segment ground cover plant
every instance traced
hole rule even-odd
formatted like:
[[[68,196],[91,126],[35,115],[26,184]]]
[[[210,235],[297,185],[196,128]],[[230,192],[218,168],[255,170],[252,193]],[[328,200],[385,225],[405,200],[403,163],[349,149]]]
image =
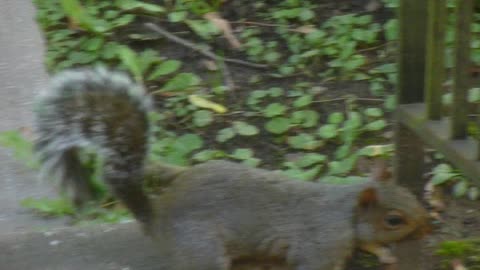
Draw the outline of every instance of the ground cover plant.
[[[339,184],[361,181],[366,177],[356,161],[366,157],[392,157],[392,113],[395,108],[394,87],[396,80],[397,23],[395,17],[398,0],[358,0],[322,1],[290,0],[273,1],[181,0],[156,0],[144,1],[130,0],[98,1],[58,0],[46,1],[36,0],[37,18],[47,42],[45,64],[51,73],[71,67],[101,64],[127,72],[147,89],[154,98],[157,110],[150,116],[155,127],[149,160],[188,165],[214,159],[230,159],[253,166],[279,170],[299,181],[321,181]],[[80,214],[65,199],[26,199],[23,205],[49,216],[72,215],[78,220],[118,222],[129,216],[109,195],[96,174],[92,181],[97,183],[99,200]],[[455,196],[474,200],[478,199],[478,188],[447,164],[439,154],[430,155],[432,170],[429,176],[430,192],[435,193],[436,187],[447,187]],[[0,137],[2,144],[13,148],[20,159],[27,161],[29,166],[35,167],[35,161],[31,159],[31,142],[20,132],[8,132]],[[472,61],[474,68],[480,63],[480,14],[473,27],[474,34]],[[475,88],[470,91],[469,100],[473,109],[480,100],[480,90]],[[450,16],[446,43],[452,45],[454,16]],[[99,163],[86,152],[85,160],[95,171]],[[452,96],[446,92],[444,100],[447,110]],[[471,134],[478,134],[477,125],[471,125]],[[151,181],[146,184],[154,192],[155,182]],[[452,67],[452,60],[447,58],[448,67]]]

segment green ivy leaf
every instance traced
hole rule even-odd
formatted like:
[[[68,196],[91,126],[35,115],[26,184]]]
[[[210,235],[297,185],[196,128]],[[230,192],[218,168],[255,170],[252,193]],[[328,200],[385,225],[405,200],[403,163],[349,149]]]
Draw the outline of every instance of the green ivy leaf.
[[[140,61],[138,60],[139,58],[138,54],[127,46],[121,46],[117,51],[119,57],[121,61],[134,76],[137,81],[143,81],[143,73]]]
[[[441,173],[448,173],[453,172],[453,168],[448,164],[442,163],[433,168],[433,172],[434,174]]]
[[[467,181],[460,181],[456,183],[453,188],[453,195],[458,198],[465,196],[468,190],[468,186],[469,186]]]
[[[161,6],[153,4],[147,3],[142,2],[137,0],[116,0],[116,4],[120,9],[125,10],[136,10],[134,9],[146,11],[150,13],[156,14],[163,13],[164,13],[166,9]]]
[[[199,135],[195,134],[185,134],[176,139],[172,146],[172,152],[176,152],[184,154],[186,154],[190,153],[195,150],[200,149],[203,145],[203,140]]]
[[[266,117],[273,117],[283,115],[287,109],[287,107],[286,106],[279,103],[271,103],[273,104],[269,104],[264,110],[264,113]]]
[[[327,158],[325,155],[314,153],[308,153],[295,162],[295,164],[301,168],[305,168],[314,165],[314,164],[323,163],[325,162]]]
[[[198,110],[193,113],[193,123],[198,127],[203,127],[207,126],[213,122],[213,114],[211,111],[205,110]]]
[[[287,169],[289,170],[284,170],[283,173],[292,178],[306,181],[310,181],[315,179],[318,175],[322,167],[323,166],[316,166],[314,167],[306,170],[297,168]]]
[[[236,133],[235,132],[233,128],[226,128],[219,130],[219,132],[217,133],[216,140],[219,142],[225,142],[229,140],[234,137]]]
[[[350,126],[354,128],[358,128],[362,126],[362,118],[360,114],[361,113],[355,112],[351,112],[347,115],[349,115],[349,117],[344,126],[346,127],[350,127]]]
[[[295,123],[303,125],[301,126],[307,128],[313,127],[317,125],[319,119],[319,115],[316,111],[310,110],[300,110],[302,111],[297,111],[292,114],[292,121]]]
[[[468,102],[475,103],[476,103],[480,102],[480,88],[473,88],[468,91]]]
[[[352,155],[340,161],[333,161],[328,164],[329,166],[329,170],[328,174],[331,175],[342,175],[346,174],[351,171],[354,167],[356,163],[358,156],[354,155]]]
[[[105,39],[102,37],[94,37],[89,39],[82,44],[82,47],[89,51],[95,51],[100,50],[100,49],[103,45],[105,43]]]
[[[188,13],[185,11],[175,11],[173,12],[169,12],[168,15],[168,20],[173,23],[180,22],[186,20]]]
[[[303,107],[307,106],[311,104],[313,100],[313,96],[311,95],[304,95],[298,98],[293,102],[293,106],[297,108]]]
[[[198,162],[204,162],[210,160],[221,158],[225,157],[226,155],[223,151],[217,150],[204,150],[195,154],[192,158],[194,160]]]
[[[292,136],[288,138],[288,142],[290,146],[296,149],[311,150],[313,150],[319,148],[322,144],[322,142],[315,140],[314,136],[305,133],[301,133],[301,134],[294,136]]]
[[[383,94],[385,90],[384,83],[380,81],[374,81],[369,84],[369,89],[372,94],[376,96],[379,96]]]
[[[375,118],[382,117],[383,115],[383,111],[381,109],[377,108],[367,108],[364,112],[365,115],[369,117]]]
[[[384,129],[386,126],[386,121],[382,119],[381,119],[368,123],[369,124],[365,125],[365,129],[371,131],[378,131]]]
[[[384,106],[387,111],[391,112],[395,110],[396,106],[396,99],[395,95],[388,95],[385,99]]]
[[[180,73],[173,78],[167,82],[161,90],[161,91],[165,92],[174,91],[182,91],[187,90],[192,87],[198,85],[201,81],[201,79],[196,75],[192,73]]]
[[[338,161],[339,160],[346,158],[350,153],[351,151],[351,143],[346,143],[337,148],[335,152],[335,157]]]
[[[261,162],[261,160],[257,158],[248,158],[250,159],[243,160],[242,163],[248,166],[253,167],[257,167]]]
[[[327,122],[330,124],[339,124],[343,122],[345,120],[344,115],[343,113],[338,112],[334,112],[329,115],[328,118]]]
[[[275,117],[267,122],[265,126],[266,130],[272,133],[276,134],[280,134],[284,133],[288,131],[290,127],[290,119],[283,117]]]
[[[253,152],[251,149],[247,148],[238,148],[240,149],[235,149],[233,153],[229,156],[235,159],[241,160],[245,160],[249,159],[253,157]]]
[[[287,76],[285,75],[290,75],[294,73],[295,72],[295,68],[291,66],[289,66],[283,65],[279,67],[279,70],[280,74],[284,75]]]
[[[390,20],[386,22],[384,26],[385,32],[385,36],[388,41],[396,40],[398,36],[398,20],[396,19],[390,19]]]
[[[361,156],[367,156],[371,157],[378,156],[383,156],[388,155],[388,154],[393,152],[394,150],[393,144],[388,144],[384,145],[369,145],[357,151],[357,154]]]
[[[102,21],[98,20],[94,17],[87,13],[85,8],[84,8],[79,0],[61,0],[61,5],[63,10],[67,15],[69,17],[75,21],[78,25],[86,30],[94,32],[102,32],[106,31],[106,26]]]
[[[208,40],[209,38],[210,40],[212,36],[220,33],[220,29],[214,25],[214,24],[208,21],[202,20],[185,20],[186,24],[198,35],[204,39]]]
[[[112,23],[111,28],[119,27],[127,25],[134,21],[135,17],[134,15],[130,14],[126,14],[121,16],[120,16],[115,19],[112,20],[111,25]]]
[[[311,9],[307,8],[302,8],[299,14],[299,18],[303,21],[307,21],[312,19],[313,17],[314,19],[315,14]]]
[[[337,125],[333,124],[328,124],[324,125],[319,128],[317,133],[321,138],[326,139],[330,139],[336,137],[338,134],[338,129]]]
[[[327,35],[325,31],[320,30],[316,30],[312,32],[307,34],[305,37],[306,40],[310,45],[315,46],[322,44],[325,40],[325,38]]]
[[[268,94],[268,92],[264,90],[256,90],[250,93],[250,97],[254,98],[255,99],[260,99],[266,97]]]
[[[234,121],[233,123],[233,127],[237,134],[244,136],[251,136],[255,135],[259,133],[259,131],[257,127],[249,124],[245,122],[241,121]]]
[[[269,63],[273,63],[277,61],[281,58],[281,54],[277,52],[273,51],[266,53],[263,57],[264,60]]]
[[[177,71],[181,66],[182,64],[183,63],[177,60],[167,60],[157,65],[150,75],[148,80],[154,80]]]
[[[268,90],[268,94],[272,97],[279,97],[283,95],[284,95],[284,90],[281,88],[277,87],[273,87],[269,89]]]
[[[432,176],[431,183],[434,185],[440,185],[447,182],[453,179],[458,176],[458,174],[449,172],[441,172],[437,173],[434,173],[433,178]]]

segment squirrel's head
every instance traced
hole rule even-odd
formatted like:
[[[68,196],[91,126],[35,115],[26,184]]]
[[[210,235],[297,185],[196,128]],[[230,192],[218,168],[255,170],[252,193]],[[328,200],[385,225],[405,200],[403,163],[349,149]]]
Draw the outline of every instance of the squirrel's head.
[[[371,180],[363,189],[360,193],[358,198],[358,202],[355,214],[355,226],[356,240],[361,243],[372,243],[385,244],[409,238],[419,238],[430,232],[431,228],[430,219],[428,213],[415,196],[415,195],[406,189],[397,185],[393,181],[392,176],[384,163],[378,162],[372,171]]]

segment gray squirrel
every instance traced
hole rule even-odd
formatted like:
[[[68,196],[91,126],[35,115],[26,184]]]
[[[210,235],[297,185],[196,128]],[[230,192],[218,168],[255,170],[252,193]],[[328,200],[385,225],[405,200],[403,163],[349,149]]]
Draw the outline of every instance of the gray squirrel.
[[[374,167],[370,181],[349,185],[333,185],[293,180],[278,172],[255,168],[233,162],[216,160],[189,167],[178,167],[160,163],[146,164],[149,141],[150,125],[147,115],[152,109],[151,100],[140,85],[133,82],[125,74],[101,68],[85,69],[80,68],[64,71],[54,76],[48,89],[38,100],[36,110],[36,149],[47,172],[59,176],[64,186],[73,190],[72,200],[79,206],[92,197],[92,188],[87,180],[90,172],[81,166],[79,150],[85,147],[93,147],[104,160],[103,178],[114,194],[131,212],[149,236],[153,238],[163,263],[157,267],[163,270],[228,270],[238,261],[246,260],[279,259],[293,270],[341,270],[356,247],[375,254],[382,263],[394,263],[395,259],[386,245],[411,237],[424,235],[429,229],[428,214],[412,193],[394,183],[383,166]],[[167,183],[165,189],[154,197],[149,197],[143,189],[143,182],[146,177],[154,177]]]

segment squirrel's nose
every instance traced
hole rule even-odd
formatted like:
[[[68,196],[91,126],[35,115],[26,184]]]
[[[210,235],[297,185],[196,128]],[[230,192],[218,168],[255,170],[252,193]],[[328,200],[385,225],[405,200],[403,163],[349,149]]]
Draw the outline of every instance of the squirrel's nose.
[[[411,235],[412,238],[416,239],[420,239],[433,232],[434,227],[433,223],[433,219],[431,217],[427,216],[425,219],[418,222],[419,226],[416,229]]]

